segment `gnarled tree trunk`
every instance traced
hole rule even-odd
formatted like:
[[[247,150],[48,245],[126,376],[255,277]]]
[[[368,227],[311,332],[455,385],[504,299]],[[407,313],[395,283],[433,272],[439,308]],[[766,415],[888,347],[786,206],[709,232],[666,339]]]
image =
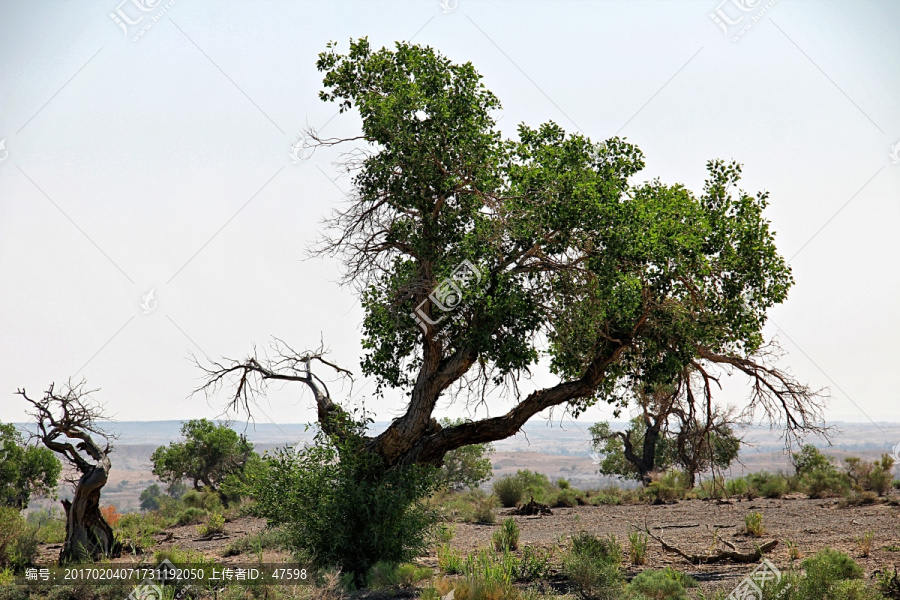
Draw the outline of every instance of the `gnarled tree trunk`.
[[[108,475],[111,465],[109,458],[105,456],[95,466],[81,476],[76,485],[73,501],[62,500],[66,515],[66,538],[59,556],[59,563],[78,562],[90,559],[94,560],[104,557],[116,557],[120,555],[121,547],[115,540],[113,530],[100,511],[100,490],[108,482]]]

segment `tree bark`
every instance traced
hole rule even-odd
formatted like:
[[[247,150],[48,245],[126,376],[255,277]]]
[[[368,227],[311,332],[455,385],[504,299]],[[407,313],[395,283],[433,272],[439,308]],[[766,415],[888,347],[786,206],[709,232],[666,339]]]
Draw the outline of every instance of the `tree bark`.
[[[115,558],[121,554],[121,545],[115,541],[114,532],[100,511],[100,490],[107,482],[111,464],[108,457],[104,457],[94,468],[81,476],[76,485],[73,501],[62,500],[66,515],[66,538],[59,556],[60,563],[81,562],[88,560],[95,560],[106,557]]]

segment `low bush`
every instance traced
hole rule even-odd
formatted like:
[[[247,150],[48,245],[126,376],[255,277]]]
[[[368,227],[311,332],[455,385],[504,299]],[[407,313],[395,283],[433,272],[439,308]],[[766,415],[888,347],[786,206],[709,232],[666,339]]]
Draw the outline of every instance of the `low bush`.
[[[520,480],[510,475],[506,475],[496,480],[492,486],[492,491],[503,507],[508,508],[514,507],[521,502],[524,494],[524,489]]]
[[[755,495],[766,498],[781,498],[788,492],[789,486],[788,478],[783,473],[776,473],[760,472],[747,475],[747,481],[750,489]]]
[[[857,537],[856,542],[860,557],[865,558],[870,556],[874,540],[874,532],[870,531],[865,531],[861,536]]]
[[[437,514],[427,499],[431,497],[437,486],[437,469],[425,466],[396,467],[389,469],[378,455],[366,451],[363,436],[366,423],[349,421],[342,426],[353,433],[342,439],[331,438],[319,431],[313,445],[299,450],[287,449],[266,457],[268,477],[256,481],[255,495],[257,502],[254,511],[274,525],[282,525],[292,551],[314,557],[314,565],[325,568],[340,564],[345,573],[351,574],[358,585],[363,585],[370,568],[378,560],[394,563],[408,562],[425,550],[433,538],[431,532],[437,520]]]
[[[802,477],[802,482],[810,498],[817,498],[839,497],[848,493],[850,489],[850,485],[849,478],[844,474],[837,471],[834,467],[830,466],[805,473]]]
[[[225,517],[220,513],[214,512],[209,514],[206,522],[198,526],[197,531],[202,537],[206,537],[224,533]]]
[[[835,585],[840,581],[862,579],[863,571],[859,564],[846,554],[836,550],[827,548],[818,552],[813,556],[802,561],[801,566],[805,572],[805,576],[800,584],[800,595],[802,599],[835,600],[843,599],[845,597],[836,595]]]
[[[744,532],[755,537],[760,537],[764,535],[765,529],[763,522],[763,515],[757,511],[753,511],[744,516]]]
[[[548,502],[551,507],[571,507],[588,504],[588,501],[583,491],[574,488],[569,487],[559,489]]]
[[[500,527],[492,536],[492,540],[495,550],[500,551],[514,551],[518,549],[519,536],[520,532],[519,526],[514,519],[510,517],[505,520]]]
[[[585,600],[592,600],[596,598],[617,598],[621,595],[624,579],[620,569],[622,557],[622,548],[612,535],[604,539],[584,533],[573,536],[569,551],[563,559],[563,569],[575,586],[580,597]]]
[[[190,490],[181,497],[181,502],[185,507],[202,509],[209,512],[221,511],[223,507],[220,496],[217,492],[204,488],[200,490]]]
[[[640,573],[627,585],[626,590],[630,598],[637,600],[689,600],[685,586],[677,576],[673,576],[674,570],[662,571],[648,570]]]
[[[11,507],[0,506],[0,569],[9,569],[14,572],[19,572],[27,566],[32,564],[36,556],[39,543],[37,533],[37,527],[29,526],[18,510]]]
[[[367,578],[367,587],[374,590],[394,587],[411,588],[416,583],[432,576],[431,569],[410,563],[397,564],[381,561],[370,568]]]
[[[233,556],[251,553],[261,554],[265,550],[279,550],[287,548],[287,541],[283,532],[277,529],[268,528],[255,534],[250,535],[238,538],[226,546],[223,552],[223,556]]]
[[[685,498],[687,493],[691,488],[689,476],[684,472],[677,470],[669,470],[647,486],[647,492],[652,500],[656,503],[667,503],[676,502]]]
[[[641,532],[633,531],[628,534],[629,546],[629,555],[632,565],[642,565],[646,564],[646,556],[649,544],[649,539],[647,535]]]
[[[196,507],[189,507],[180,512],[176,518],[177,525],[186,525],[199,523],[208,513],[204,509]]]

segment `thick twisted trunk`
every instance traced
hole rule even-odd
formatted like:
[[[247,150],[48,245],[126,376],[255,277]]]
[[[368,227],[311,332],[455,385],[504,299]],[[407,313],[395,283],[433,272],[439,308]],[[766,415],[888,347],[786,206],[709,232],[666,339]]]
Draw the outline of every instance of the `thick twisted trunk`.
[[[115,540],[113,530],[101,514],[99,505],[101,488],[107,483],[109,470],[111,466],[108,457],[104,457],[97,465],[81,476],[76,485],[73,501],[63,500],[62,504],[66,513],[66,538],[59,557],[60,563],[80,562],[108,557],[113,558],[120,555],[121,547]]]

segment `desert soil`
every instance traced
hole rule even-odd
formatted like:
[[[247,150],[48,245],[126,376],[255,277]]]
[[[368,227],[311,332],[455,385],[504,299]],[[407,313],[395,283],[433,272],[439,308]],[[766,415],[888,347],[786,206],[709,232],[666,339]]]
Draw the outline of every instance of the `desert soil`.
[[[553,509],[553,515],[538,517],[513,517],[520,526],[520,548],[529,545],[553,550],[557,566],[570,538],[580,532],[603,535],[614,534],[627,550],[629,531],[646,528],[690,554],[704,553],[714,546],[716,533],[743,552],[752,550],[755,545],[774,539],[780,543],[767,557],[782,571],[791,569],[787,540],[798,546],[802,559],[825,546],[848,552],[863,566],[869,578],[875,570],[897,568],[900,561],[900,509],[885,503],[858,507],[839,507],[837,500],[814,500],[803,498],[737,500],[727,504],[700,500],[690,500],[668,505],[585,506]],[[199,536],[196,525],[173,527],[155,535],[159,543],[153,550],[177,547],[194,550],[223,563],[256,562],[257,556],[221,557],[226,547],[235,540],[262,530],[266,525],[260,518],[242,517],[226,523],[224,534],[210,538]],[[699,578],[703,590],[732,589],[755,565],[724,563],[696,566],[662,549],[659,543],[650,541],[647,566],[627,568],[629,577],[644,569],[671,566]],[[452,545],[465,553],[488,545],[497,525],[455,523]],[[765,532],[761,538],[754,538],[742,532],[744,517],[750,510],[763,513]],[[862,558],[856,540],[870,530],[875,536],[870,556]],[[40,564],[49,564],[55,561],[60,548],[57,544],[42,547]],[[290,559],[285,553],[266,551],[264,562],[279,562]],[[116,562],[134,562],[152,560],[152,556],[145,557],[125,555]],[[422,557],[423,564],[437,566],[436,554]],[[502,508],[498,513],[498,523],[506,517]]]

